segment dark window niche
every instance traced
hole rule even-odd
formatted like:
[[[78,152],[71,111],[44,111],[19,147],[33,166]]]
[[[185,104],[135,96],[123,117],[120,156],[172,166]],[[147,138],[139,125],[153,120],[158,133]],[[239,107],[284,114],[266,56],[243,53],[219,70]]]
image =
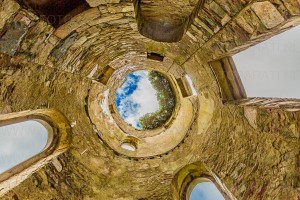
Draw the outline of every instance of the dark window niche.
[[[164,59],[164,56],[161,55],[157,53],[147,53],[147,58],[153,60],[160,61],[161,63]]]

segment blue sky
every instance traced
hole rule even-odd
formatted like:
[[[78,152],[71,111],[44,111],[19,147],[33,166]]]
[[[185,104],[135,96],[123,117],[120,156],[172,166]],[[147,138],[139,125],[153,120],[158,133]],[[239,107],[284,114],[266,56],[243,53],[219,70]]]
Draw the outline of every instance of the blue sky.
[[[48,137],[48,133],[45,127],[41,124],[35,121],[28,121],[19,123],[0,127],[0,174],[18,164],[35,155],[42,151],[45,146],[47,142]]]
[[[117,108],[124,121],[138,129],[142,128],[140,126],[139,119],[146,114],[154,112],[159,109],[159,103],[157,97],[157,91],[153,87],[151,83],[148,78],[149,71],[145,70],[141,70],[128,74],[124,83],[116,92],[116,102]]]
[[[256,45],[238,54],[233,57],[237,68],[247,93],[248,97],[261,97],[294,98],[300,98],[300,92],[299,88],[300,82],[300,64],[299,60],[300,50],[300,26],[297,26],[262,43]]]
[[[200,183],[195,186],[190,196],[190,200],[224,200],[224,198],[214,184],[210,182],[202,182],[204,183]]]

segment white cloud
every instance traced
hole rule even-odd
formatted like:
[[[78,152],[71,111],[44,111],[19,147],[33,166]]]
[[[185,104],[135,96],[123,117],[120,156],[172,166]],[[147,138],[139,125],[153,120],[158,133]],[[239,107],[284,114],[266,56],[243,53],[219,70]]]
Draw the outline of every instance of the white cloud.
[[[119,107],[119,112],[124,114],[127,110],[128,116],[124,120],[128,123],[132,125],[137,128],[137,124],[139,123],[139,119],[143,116],[148,113],[156,112],[159,108],[159,104],[157,98],[157,92],[153,87],[151,83],[148,78],[148,76],[149,72],[145,70],[135,72],[132,74],[140,76],[140,80],[137,84],[137,89],[130,95],[125,98],[121,103]],[[137,104],[138,106],[136,111],[129,111],[128,113],[128,105],[127,107],[126,102],[132,102]],[[129,84],[132,84],[134,80],[129,80]],[[122,93],[122,91],[119,92]]]

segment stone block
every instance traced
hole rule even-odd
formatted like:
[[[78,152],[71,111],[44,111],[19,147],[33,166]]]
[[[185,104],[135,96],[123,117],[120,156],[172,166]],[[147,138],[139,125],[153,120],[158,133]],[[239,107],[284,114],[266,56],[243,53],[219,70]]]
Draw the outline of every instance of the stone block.
[[[300,14],[300,7],[299,2],[300,4],[299,0],[291,0],[287,1],[283,1],[284,4],[287,9],[291,15],[295,15],[296,16]]]
[[[257,129],[257,109],[254,107],[244,107],[244,115],[248,121],[251,126],[255,129]]]
[[[265,2],[258,2],[253,4],[251,8],[256,14],[259,18],[266,28],[270,29],[275,27],[284,21],[284,19],[283,17],[273,4],[268,1],[263,1]]]
[[[75,16],[66,23],[59,27],[53,34],[62,39],[69,35],[71,32],[86,24],[96,18],[100,16],[101,13],[100,12],[97,8],[92,8],[83,12],[79,15],[77,15]]]
[[[123,12],[121,13],[133,12],[134,10],[134,6],[132,5],[119,5],[121,6],[117,5],[117,6],[114,4],[110,4],[112,5],[107,6],[107,9],[109,13],[119,13]]]
[[[209,5],[209,8],[220,17],[223,18],[227,15],[226,13],[216,2],[212,1]]]
[[[22,40],[26,34],[28,30],[28,26],[23,22],[16,21],[18,22],[13,22],[8,25],[5,33],[0,40],[0,53],[3,53],[13,56],[19,47]]]
[[[74,42],[76,40],[77,34],[78,33],[74,32],[67,37],[52,51],[51,55],[56,58],[61,58],[69,48]]]
[[[14,1],[12,0],[4,0],[2,4],[3,5],[0,9],[0,28],[1,30],[4,26],[7,20],[15,13],[20,9],[20,5]]]
[[[58,172],[61,172],[63,168],[60,162],[57,158],[54,158],[52,161],[52,163],[55,168]]]
[[[101,17],[98,18],[89,22],[88,25],[92,26],[97,25],[102,23],[106,23],[111,21],[120,19],[124,17],[125,16],[121,13],[117,13],[119,14],[115,14]]]
[[[86,0],[88,4],[92,7],[96,7],[100,5],[114,3],[118,3],[121,1],[119,0]]]
[[[244,29],[247,33],[252,34],[254,33],[254,29],[247,21],[243,16],[239,16],[236,20],[237,24]]]

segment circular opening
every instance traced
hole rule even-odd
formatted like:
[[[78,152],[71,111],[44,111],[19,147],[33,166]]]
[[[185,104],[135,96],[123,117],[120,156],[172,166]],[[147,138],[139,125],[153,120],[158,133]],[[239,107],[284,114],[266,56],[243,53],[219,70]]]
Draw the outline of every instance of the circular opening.
[[[224,198],[223,196],[218,189],[213,183],[208,181],[204,181],[197,184],[193,189],[190,195],[189,200],[200,200],[198,199],[205,200],[212,200],[210,199],[219,200],[224,200]]]
[[[135,145],[132,145],[134,144],[127,142],[125,142],[121,144],[121,147],[126,150],[131,151],[136,151],[136,149]]]
[[[116,90],[115,99],[116,107],[120,115],[126,123],[138,130],[148,130],[157,128],[164,125],[168,121],[172,115],[175,108],[176,102],[176,97],[171,85],[168,79],[161,73],[157,71],[151,70],[140,70],[128,74],[124,83]]]

